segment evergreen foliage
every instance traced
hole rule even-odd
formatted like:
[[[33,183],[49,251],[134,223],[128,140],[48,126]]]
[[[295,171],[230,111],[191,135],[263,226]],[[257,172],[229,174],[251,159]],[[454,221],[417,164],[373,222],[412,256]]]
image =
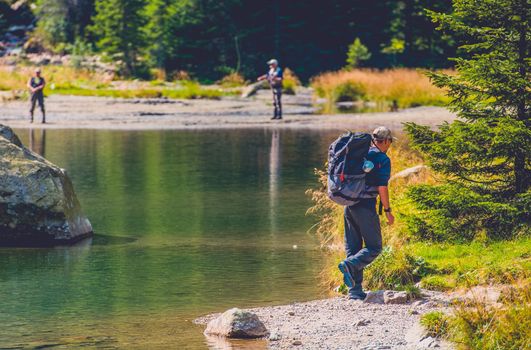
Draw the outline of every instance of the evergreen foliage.
[[[366,46],[362,44],[359,38],[356,38],[353,43],[349,46],[347,54],[347,68],[357,68],[361,61],[365,61],[370,59],[371,55]]]
[[[493,238],[506,238],[521,232],[529,232],[531,201],[530,182],[531,126],[529,110],[531,87],[528,74],[530,41],[529,23],[530,9],[526,0],[454,0],[454,10],[452,14],[430,12],[430,16],[437,22],[441,30],[450,30],[463,38],[464,44],[460,47],[467,56],[455,59],[458,74],[454,76],[441,73],[428,73],[436,86],[446,88],[451,99],[449,108],[456,112],[460,119],[444,125],[437,131],[411,123],[406,123],[406,129],[412,140],[412,146],[426,155],[433,169],[445,175],[448,182],[439,186],[422,186],[411,189],[409,194],[425,215],[408,219],[413,232],[424,237],[440,240],[450,238],[471,239],[482,233]]]
[[[38,20],[37,27],[37,36],[41,38],[45,45],[57,51],[63,51],[67,49],[68,44],[72,44],[77,40],[83,39],[85,34],[85,29],[90,21],[94,6],[94,0],[38,0],[36,4],[36,15]]]
[[[415,67],[447,67],[451,65],[446,58],[454,53],[453,37],[435,32],[435,25],[424,17],[424,7],[444,12],[450,11],[450,0],[411,0],[366,2],[361,0],[336,0],[326,3],[316,0],[304,0],[260,2],[233,0],[122,0],[36,0],[38,35],[53,51],[69,52],[76,41],[85,42],[111,57],[126,58],[128,62],[140,60],[151,67],[162,68],[170,78],[173,72],[186,71],[197,78],[213,81],[235,71],[249,78],[266,70],[265,61],[272,57],[278,58],[283,67],[292,67],[299,77],[306,80],[320,72],[340,69],[345,63],[344,54],[356,35],[371,54],[364,65],[383,69],[395,65]],[[403,53],[389,55],[380,51],[391,43],[393,38],[403,43]],[[119,23],[135,23],[121,28]]]
[[[144,0],[96,0],[95,6],[96,12],[93,18],[94,24],[89,28],[97,40],[97,47],[111,58],[111,59],[122,63],[123,74],[128,75],[138,73],[139,69],[139,59],[142,49],[146,43],[145,36],[142,29],[146,22],[143,13],[145,4]]]

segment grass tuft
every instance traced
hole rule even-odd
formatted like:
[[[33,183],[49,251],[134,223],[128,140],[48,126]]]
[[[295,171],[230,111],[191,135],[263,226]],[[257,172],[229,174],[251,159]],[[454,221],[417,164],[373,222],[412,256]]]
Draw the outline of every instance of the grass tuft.
[[[434,311],[425,314],[421,316],[420,322],[422,326],[426,329],[428,335],[432,337],[436,337],[438,338],[447,336],[449,328],[449,317],[441,311]]]

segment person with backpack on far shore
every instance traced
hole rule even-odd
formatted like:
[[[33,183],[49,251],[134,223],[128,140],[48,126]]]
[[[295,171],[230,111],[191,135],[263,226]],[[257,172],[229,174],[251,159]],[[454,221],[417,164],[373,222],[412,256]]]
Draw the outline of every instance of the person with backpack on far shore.
[[[391,171],[391,162],[386,153],[392,144],[393,138],[390,130],[386,127],[380,126],[373,131],[372,135],[358,133],[354,134],[350,133],[342,136],[330,146],[329,161],[328,195],[334,201],[345,206],[344,211],[344,227],[346,258],[338,266],[344,278],[344,283],[349,289],[349,299],[358,300],[364,300],[366,295],[362,287],[364,268],[372,262],[382,251],[382,238],[379,218],[376,208],[377,197],[380,197],[380,215],[383,207],[389,226],[395,223],[391,208],[388,187]]]
[[[272,59],[267,62],[270,68],[267,73],[261,76],[256,80],[260,81],[267,80],[269,84],[273,94],[274,116],[270,119],[274,120],[278,120],[282,119],[282,108],[281,104],[283,73],[281,68],[280,68],[276,59]]]

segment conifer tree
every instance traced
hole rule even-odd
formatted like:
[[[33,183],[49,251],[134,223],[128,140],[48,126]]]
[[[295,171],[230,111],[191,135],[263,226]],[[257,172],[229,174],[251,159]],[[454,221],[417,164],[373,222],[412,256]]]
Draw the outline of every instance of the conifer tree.
[[[123,62],[123,73],[126,75],[134,74],[138,68],[138,61],[141,54],[141,49],[145,47],[145,38],[143,28],[146,22],[144,14],[144,0],[96,0],[95,7],[96,12],[93,18],[93,24],[91,27],[91,31],[97,39],[97,47],[115,61],[119,60]]]
[[[457,114],[458,120],[442,125],[438,131],[411,123],[406,124],[413,146],[425,154],[433,169],[445,175],[448,181],[444,185],[414,187],[409,194],[424,214],[411,220],[413,232],[441,240],[449,235],[457,235],[463,238],[472,238],[480,231],[492,237],[508,237],[529,226],[529,216],[531,199],[530,184],[531,127],[529,108],[531,93],[531,85],[528,74],[530,62],[529,54],[530,42],[529,20],[530,8],[527,0],[453,0],[454,11],[450,14],[430,13],[431,18],[438,23],[441,30],[451,30],[465,41],[460,48],[465,56],[455,59],[457,74],[428,73],[435,85],[447,89],[451,101],[449,108]]]
[[[347,55],[347,68],[354,68],[358,67],[359,63],[367,60],[371,58],[371,54],[365,45],[362,44],[359,38],[356,38],[353,43],[349,45]]]

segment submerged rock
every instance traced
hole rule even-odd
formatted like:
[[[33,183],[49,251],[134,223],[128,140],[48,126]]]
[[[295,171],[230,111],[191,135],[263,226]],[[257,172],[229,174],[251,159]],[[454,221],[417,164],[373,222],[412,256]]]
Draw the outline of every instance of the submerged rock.
[[[209,322],[205,331],[205,335],[214,335],[232,338],[256,338],[265,337],[269,335],[268,331],[256,314],[236,308],[228,310],[215,319]]]
[[[63,170],[23,146],[19,139],[9,127],[0,125],[0,246],[47,246],[73,243],[92,234],[92,228],[89,221],[82,212],[71,182]]]

